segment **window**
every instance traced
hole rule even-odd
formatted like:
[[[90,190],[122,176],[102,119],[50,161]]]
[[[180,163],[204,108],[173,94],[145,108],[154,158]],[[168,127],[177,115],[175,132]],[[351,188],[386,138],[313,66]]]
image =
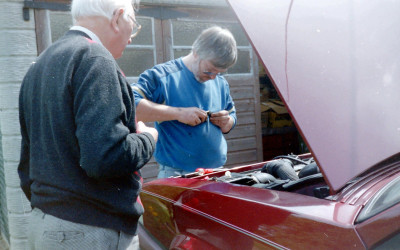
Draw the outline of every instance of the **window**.
[[[137,17],[137,21],[142,25],[142,29],[138,36],[134,38],[131,44],[126,47],[122,57],[117,60],[117,62],[129,80],[133,80],[131,78],[137,77],[145,70],[152,67],[156,64],[156,50],[155,41],[154,22],[154,18],[148,17]],[[69,12],[50,11],[50,20],[51,38],[53,42],[60,38],[66,32],[72,27],[72,18]]]
[[[156,55],[155,35],[154,26],[154,18],[148,17],[137,17],[137,21],[143,26],[138,36],[133,39],[131,44],[127,46],[124,52],[122,57],[117,60],[119,65],[129,80],[130,78],[139,76],[145,70],[154,66],[157,60]]]
[[[50,20],[51,38],[52,42],[53,42],[59,39],[66,32],[67,32],[72,25],[72,18],[69,12],[51,11],[50,12]]]

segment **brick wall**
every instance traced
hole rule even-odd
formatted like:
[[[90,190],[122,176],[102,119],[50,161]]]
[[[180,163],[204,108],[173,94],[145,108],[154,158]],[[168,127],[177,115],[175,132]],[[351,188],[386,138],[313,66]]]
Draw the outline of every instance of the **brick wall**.
[[[29,10],[31,19],[27,22],[23,20],[22,12],[23,0],[0,0],[0,128],[2,148],[2,157],[3,159],[7,201],[9,237],[11,249],[15,250],[22,249],[26,249],[26,238],[27,215],[29,215],[31,209],[28,201],[19,186],[19,180],[17,172],[20,150],[20,135],[18,117],[18,97],[20,84],[30,64],[35,60],[37,53],[33,11]]]

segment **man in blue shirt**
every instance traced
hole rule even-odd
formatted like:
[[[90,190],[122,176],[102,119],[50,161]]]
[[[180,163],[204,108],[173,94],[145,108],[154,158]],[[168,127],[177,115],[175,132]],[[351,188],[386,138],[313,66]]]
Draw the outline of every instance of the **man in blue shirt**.
[[[155,125],[159,133],[159,138],[154,156],[160,167],[158,178],[164,178],[173,175],[185,174],[194,171],[198,168],[214,168],[222,166],[226,163],[227,155],[227,144],[223,134],[228,132],[235,126],[237,118],[234,103],[230,94],[229,83],[219,74],[226,72],[228,68],[235,64],[237,57],[236,41],[231,33],[226,29],[216,26],[204,30],[194,42],[191,53],[181,58],[158,65],[142,73],[137,83],[133,85],[138,120],[148,122],[155,121]]]

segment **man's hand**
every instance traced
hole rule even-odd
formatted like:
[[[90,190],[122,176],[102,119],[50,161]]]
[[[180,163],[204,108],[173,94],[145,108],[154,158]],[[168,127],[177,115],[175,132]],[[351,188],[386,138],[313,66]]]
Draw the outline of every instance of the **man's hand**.
[[[191,107],[187,108],[178,108],[179,110],[179,114],[178,121],[185,124],[192,126],[196,126],[206,121],[208,116],[207,117],[207,112],[199,108],[194,107]]]
[[[229,132],[231,129],[233,125],[234,121],[232,117],[230,116],[228,111],[224,110],[221,111],[213,113],[211,113],[210,120],[210,122],[219,127],[220,127],[222,132],[225,133]]]
[[[156,121],[160,122],[165,121],[171,121],[176,120],[182,123],[192,126],[196,126],[206,121],[207,119],[207,112],[199,108],[195,107],[176,107],[168,106],[163,104],[159,104],[143,99],[139,103],[136,110],[138,120],[146,122],[152,122]]]
[[[158,138],[158,132],[155,128],[146,126],[142,121],[138,121],[137,124],[137,133],[140,133],[147,132],[151,134],[156,142],[157,142]]]

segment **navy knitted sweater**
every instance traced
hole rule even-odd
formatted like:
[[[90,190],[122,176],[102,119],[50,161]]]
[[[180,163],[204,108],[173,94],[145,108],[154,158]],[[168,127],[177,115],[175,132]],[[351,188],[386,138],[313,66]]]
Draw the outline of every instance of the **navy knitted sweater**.
[[[18,169],[22,188],[32,205],[51,215],[74,222],[119,230],[132,234],[136,233],[138,219],[143,212],[143,208],[138,197],[143,182],[139,170],[149,161],[155,148],[155,141],[149,133],[136,134],[134,97],[127,81],[111,54],[101,45],[90,40],[85,33],[78,31],[69,31],[39,56],[36,62],[32,64],[22,83],[19,100],[20,121],[22,138],[20,163]]]

